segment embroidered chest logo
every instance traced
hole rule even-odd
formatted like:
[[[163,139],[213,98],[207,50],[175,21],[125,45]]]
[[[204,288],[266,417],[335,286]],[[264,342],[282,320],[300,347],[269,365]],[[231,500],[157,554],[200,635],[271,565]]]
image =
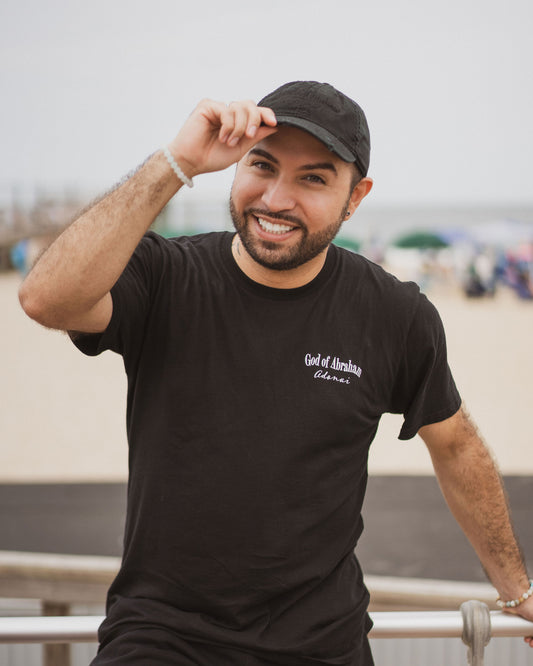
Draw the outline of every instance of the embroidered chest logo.
[[[308,353],[305,356],[305,366],[315,369],[314,378],[346,384],[350,384],[354,376],[360,378],[362,374],[362,369],[350,359],[346,360],[342,360],[337,356],[323,356],[319,353],[315,355]]]

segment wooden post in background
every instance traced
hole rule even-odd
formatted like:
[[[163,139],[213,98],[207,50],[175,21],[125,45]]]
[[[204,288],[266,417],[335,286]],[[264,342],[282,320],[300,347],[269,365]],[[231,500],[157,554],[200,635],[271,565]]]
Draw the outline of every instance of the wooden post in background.
[[[70,644],[66,643],[52,643],[43,645],[43,666],[71,666],[71,653]],[[66,616],[70,614],[70,608],[68,604],[53,602],[42,602],[42,616]]]

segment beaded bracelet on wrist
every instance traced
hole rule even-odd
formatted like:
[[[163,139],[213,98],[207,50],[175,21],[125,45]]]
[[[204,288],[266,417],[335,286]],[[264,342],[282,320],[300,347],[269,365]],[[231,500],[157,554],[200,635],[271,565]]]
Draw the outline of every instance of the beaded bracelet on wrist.
[[[529,583],[530,583],[528,590],[517,599],[511,600],[506,602],[498,599],[496,603],[501,608],[513,608],[518,606],[524,602],[530,597],[533,596],[533,579],[530,579]]]
[[[192,179],[187,177],[177,163],[167,147],[164,147],[162,150],[169,164],[179,180],[190,188],[194,186]]]

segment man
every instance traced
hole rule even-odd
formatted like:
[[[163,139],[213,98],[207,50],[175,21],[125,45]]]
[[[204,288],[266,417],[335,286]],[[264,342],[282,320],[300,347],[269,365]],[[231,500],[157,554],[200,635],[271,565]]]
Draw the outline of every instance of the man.
[[[69,331],[79,349],[93,355],[109,348],[123,355],[128,378],[128,425],[130,474],[123,565],[108,595],[107,617],[100,630],[100,650],[94,664],[161,664],[235,666],[372,665],[368,640],[367,594],[354,550],[362,529],[360,512],[366,485],[368,450],[383,412],[404,413],[403,440],[420,433],[429,449],[444,494],[504,601],[519,600],[516,611],[533,620],[530,584],[512,531],[502,486],[490,457],[463,408],[447,364],[443,329],[435,309],[411,282],[405,285],[361,257],[336,248],[331,241],[373,186],[368,173],[370,146],[368,127],[360,106],[327,84],[295,81],[271,93],[260,104],[202,101],[167,148],[154,154],[129,180],[81,215],[45,253],[21,287],[20,300],[28,315],[47,326]],[[237,163],[230,204],[236,234],[218,233],[168,241],[146,231],[160,211],[181,186],[197,175],[225,168]]]

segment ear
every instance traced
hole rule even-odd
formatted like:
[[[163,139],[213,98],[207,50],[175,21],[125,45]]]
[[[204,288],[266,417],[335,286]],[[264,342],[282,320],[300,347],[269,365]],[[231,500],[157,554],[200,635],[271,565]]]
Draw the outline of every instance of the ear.
[[[347,219],[351,216],[360,204],[363,199],[368,195],[371,190],[373,186],[373,180],[367,177],[361,179],[352,191],[349,201],[349,215],[347,215]]]

